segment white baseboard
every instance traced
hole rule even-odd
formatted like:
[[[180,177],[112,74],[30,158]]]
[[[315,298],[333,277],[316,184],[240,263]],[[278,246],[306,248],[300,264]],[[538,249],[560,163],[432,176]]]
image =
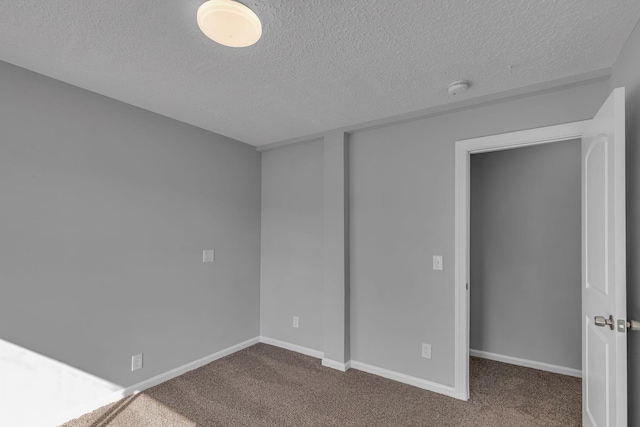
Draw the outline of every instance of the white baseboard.
[[[397,372],[371,365],[355,361],[351,361],[351,368],[403,383],[417,387],[426,390],[442,394],[451,397],[458,398],[454,387],[448,386],[438,383],[415,377]]]
[[[350,369],[351,365],[351,361],[346,361],[348,362],[343,363],[330,359],[326,358],[322,358],[322,366],[323,366],[338,370],[342,372],[345,372]]]
[[[66,422],[79,417],[101,407],[117,401],[121,399],[138,393],[195,369],[219,359],[251,346],[260,342],[260,337],[256,337],[249,340],[227,348],[215,353],[153,377],[133,385],[108,394],[101,398],[81,405],[57,415],[41,425],[43,427],[47,427],[58,426]]]
[[[323,366],[345,372],[351,368],[362,371],[393,380],[452,397],[458,398],[453,387],[448,386],[389,370],[351,360],[343,363],[330,359],[324,357],[324,352],[316,350],[262,336],[260,336],[260,342],[300,353],[320,359]]]
[[[581,378],[582,376],[582,370],[555,365],[524,359],[503,355],[478,350],[470,349],[469,352],[470,356],[487,359],[510,364],[536,369],[550,372],[565,375]]]
[[[323,359],[324,355],[322,351],[312,349],[298,345],[286,342],[263,336],[260,336],[260,342],[296,352],[320,359]]]

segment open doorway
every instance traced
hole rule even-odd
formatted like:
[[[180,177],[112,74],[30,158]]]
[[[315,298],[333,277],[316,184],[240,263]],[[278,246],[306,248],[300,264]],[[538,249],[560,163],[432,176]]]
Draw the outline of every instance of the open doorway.
[[[548,417],[549,426],[560,420],[566,425],[579,424],[581,419],[582,366],[581,331],[581,140],[573,139],[554,143],[470,155],[470,317],[469,344],[470,362],[470,397],[493,395],[512,400],[510,405],[522,412],[538,417]],[[548,404],[551,398],[556,404]]]
[[[471,155],[470,196],[470,281],[470,347],[472,355],[574,376],[581,376],[581,141],[575,139],[548,144]]]
[[[591,120],[456,141],[455,152],[455,358],[455,398],[469,400],[469,344],[470,232],[470,162],[472,154],[519,148],[581,138],[581,196],[582,260],[581,265],[582,323],[582,423],[586,426],[627,425],[627,391],[626,248],[625,217],[625,88],[615,88]]]
[[[582,121],[553,126],[465,140],[456,143],[456,254],[456,282],[455,295],[456,299],[455,326],[456,348],[455,367],[455,384],[456,396],[463,400],[469,400],[470,312],[470,225],[471,156],[482,153],[486,153],[530,147],[565,141],[578,140],[587,132],[590,121]]]

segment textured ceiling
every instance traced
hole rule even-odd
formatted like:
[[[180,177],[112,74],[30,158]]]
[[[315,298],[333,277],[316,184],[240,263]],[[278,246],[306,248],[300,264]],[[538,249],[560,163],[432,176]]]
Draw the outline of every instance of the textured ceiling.
[[[162,1],[136,0],[0,0],[0,59],[92,91],[246,142],[261,145],[446,104],[458,99],[447,95],[446,84],[455,79],[470,79],[473,87],[461,97],[475,97],[610,67],[622,47],[640,13],[640,0],[412,0],[244,0],[263,20],[263,37],[256,45],[242,49],[227,48],[210,41],[196,28],[196,10],[203,0]]]

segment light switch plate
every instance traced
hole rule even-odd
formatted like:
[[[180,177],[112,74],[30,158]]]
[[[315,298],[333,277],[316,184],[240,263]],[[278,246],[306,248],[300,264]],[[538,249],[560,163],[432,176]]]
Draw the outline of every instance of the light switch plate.
[[[214,250],[203,250],[203,262],[214,262],[215,254]]]
[[[297,316],[293,316],[293,327],[295,328],[299,328],[299,317]]]
[[[440,255],[434,255],[433,258],[433,270],[443,270],[443,257]]]

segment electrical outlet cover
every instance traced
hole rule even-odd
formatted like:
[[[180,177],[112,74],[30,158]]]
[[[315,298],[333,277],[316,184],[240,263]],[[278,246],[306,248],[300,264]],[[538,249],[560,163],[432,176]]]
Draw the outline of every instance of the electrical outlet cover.
[[[431,346],[432,345],[423,343],[422,346],[422,357],[426,359],[431,359]]]
[[[131,370],[134,371],[142,368],[143,366],[143,354],[139,354],[132,356],[132,363]]]

